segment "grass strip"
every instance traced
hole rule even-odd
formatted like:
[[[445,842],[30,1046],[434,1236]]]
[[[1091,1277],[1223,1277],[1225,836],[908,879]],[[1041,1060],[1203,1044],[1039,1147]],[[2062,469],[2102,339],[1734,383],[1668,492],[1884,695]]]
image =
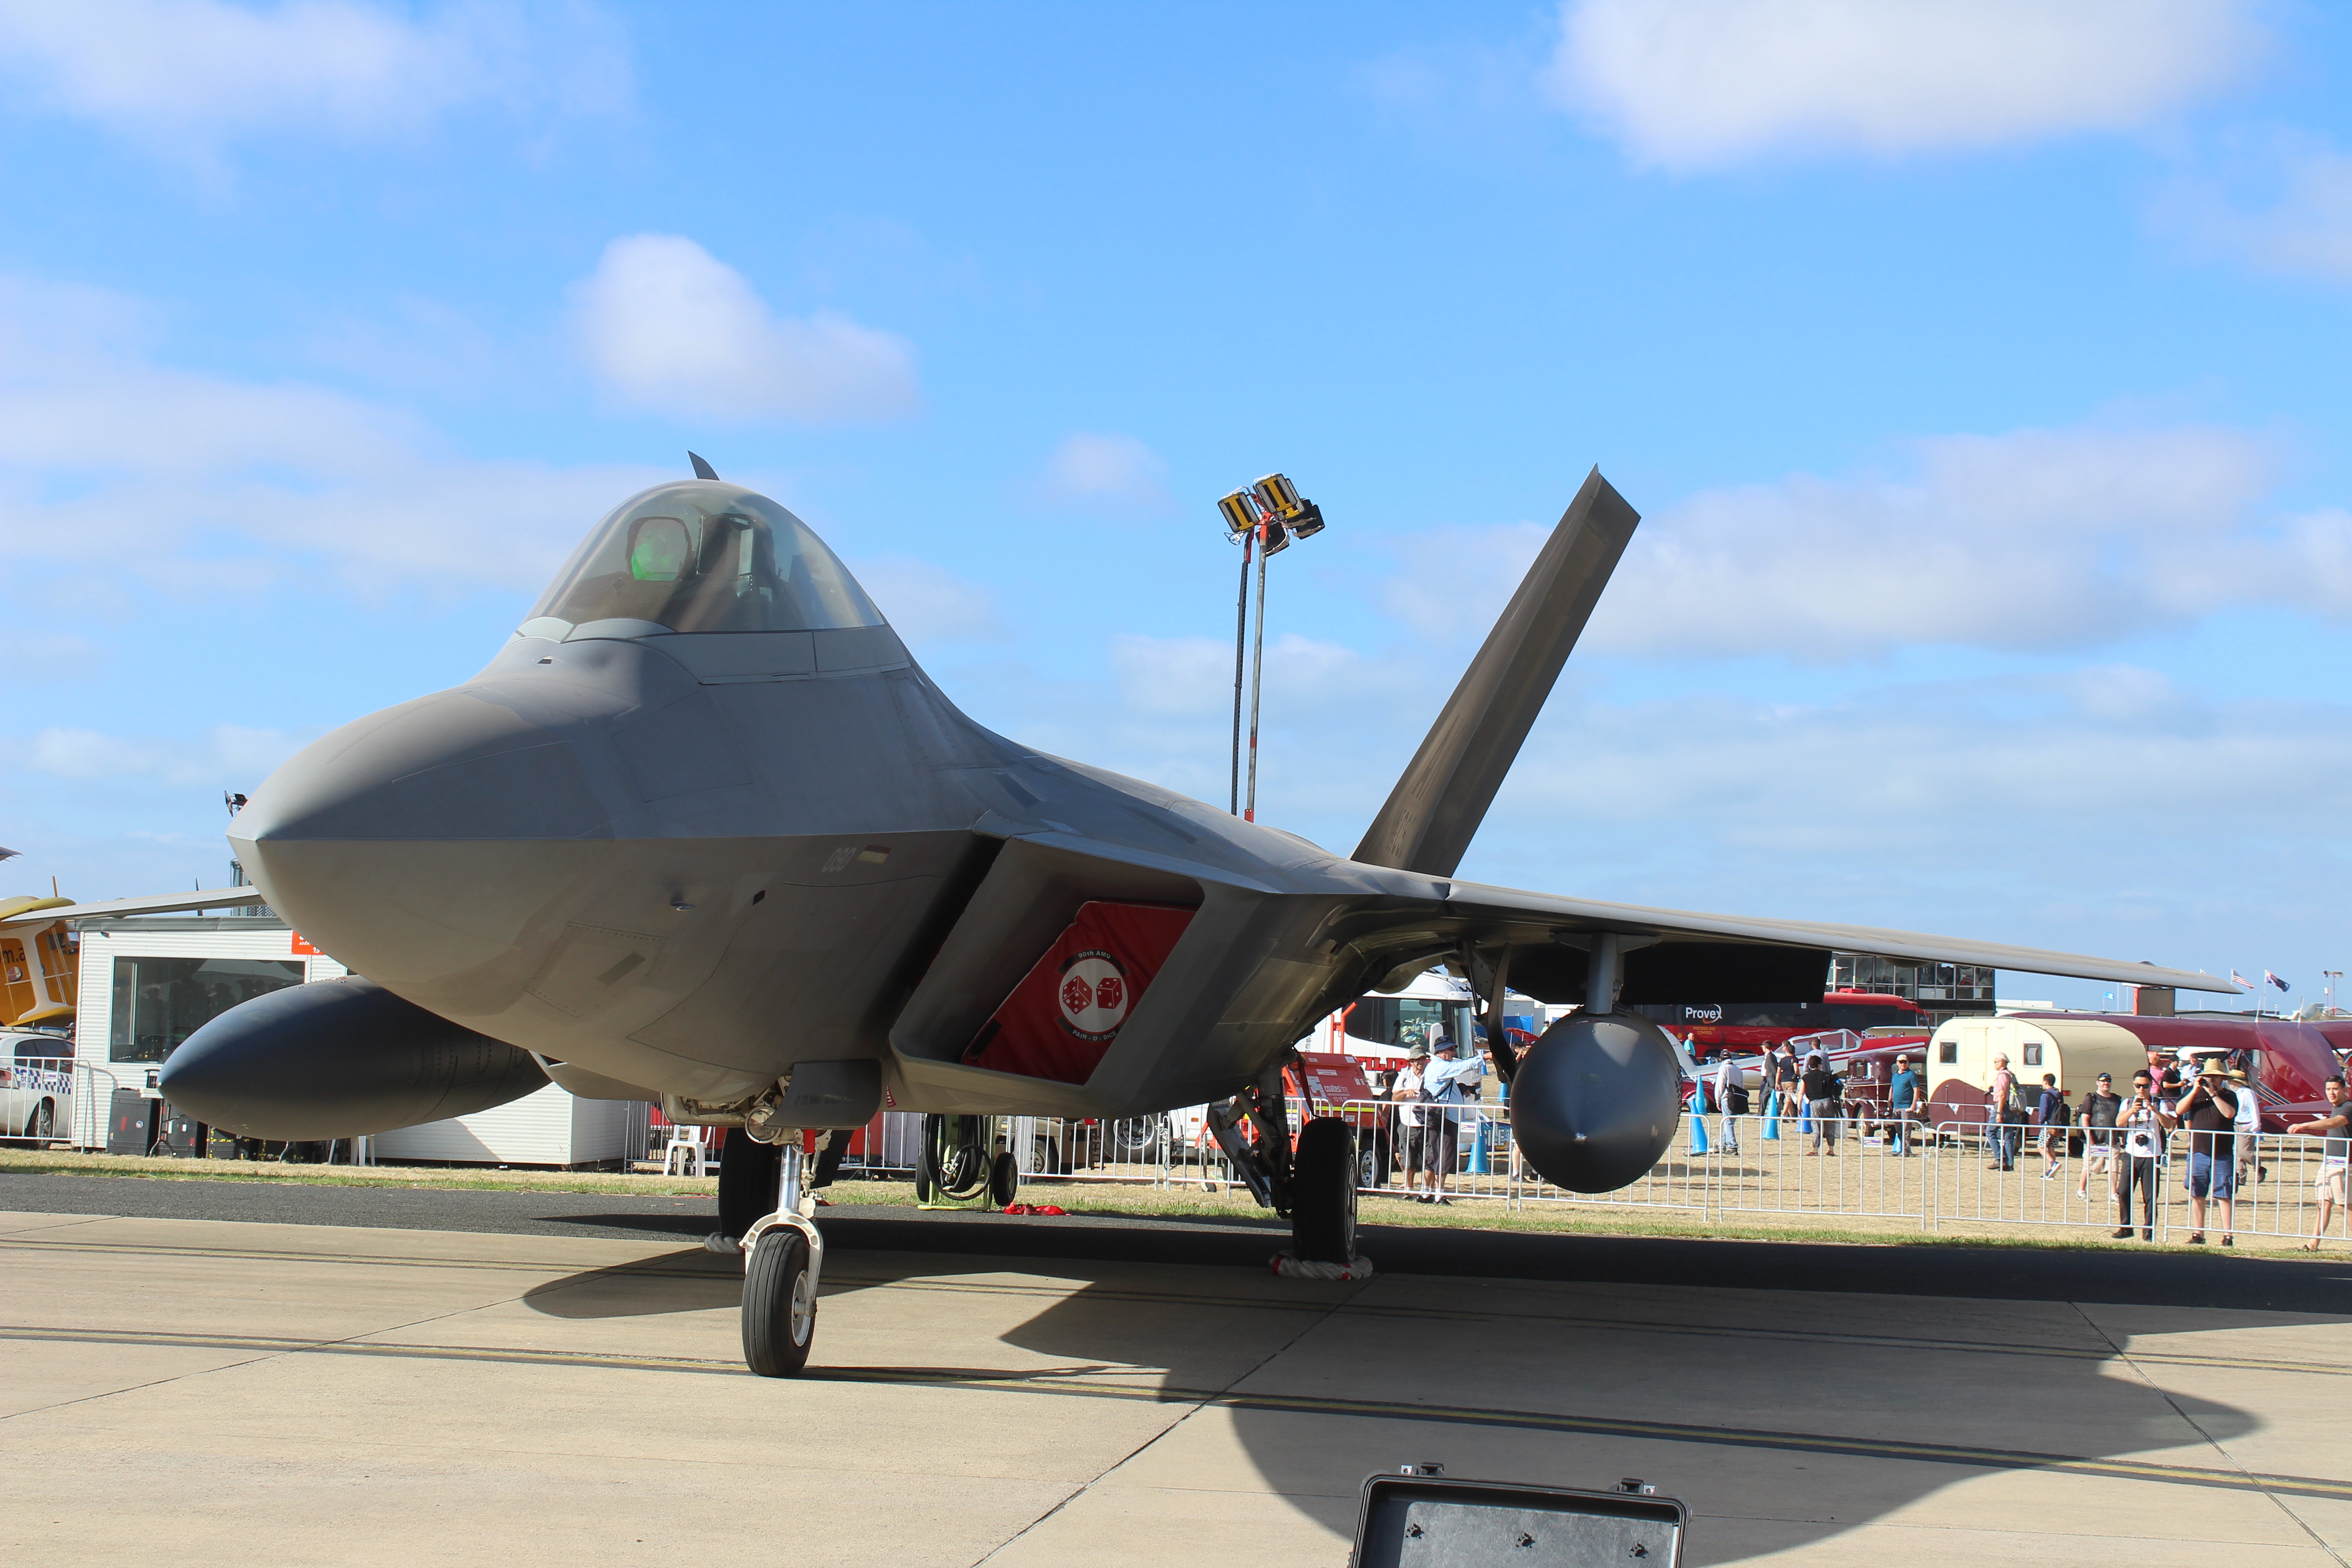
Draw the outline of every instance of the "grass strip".
[[[1939,1231],[1926,1231],[1912,1220],[1759,1214],[1723,1219],[1669,1210],[1543,1203],[1511,1208],[1499,1199],[1460,1199],[1444,1207],[1368,1195],[1360,1204],[1360,1225],[1412,1228],[1688,1239],[1783,1240],[1838,1244],[2097,1250],[2126,1244],[2137,1249],[2218,1255],[2213,1248],[2112,1241],[2101,1226],[2021,1229],[1948,1222]],[[618,1173],[454,1166],[327,1166],[0,1149],[0,1174],[13,1173],[355,1187],[589,1194],[715,1198],[717,1179]],[[1168,1218],[1279,1224],[1241,1190],[1048,1180],[1024,1186],[1024,1201],[1051,1203],[1073,1213],[1107,1217]],[[824,1190],[829,1201],[845,1206],[916,1207],[910,1183],[852,1179]],[[2298,1237],[2241,1237],[2237,1255],[2293,1256]],[[2333,1249],[2313,1260],[2337,1263],[2344,1254]]]

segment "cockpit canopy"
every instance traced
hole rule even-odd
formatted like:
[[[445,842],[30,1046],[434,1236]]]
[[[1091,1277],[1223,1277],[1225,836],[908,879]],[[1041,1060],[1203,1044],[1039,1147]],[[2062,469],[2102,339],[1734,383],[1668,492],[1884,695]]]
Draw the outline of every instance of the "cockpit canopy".
[[[593,531],[530,614],[579,625],[618,619],[652,623],[679,633],[824,630],[883,625],[883,617],[830,550],[792,513],[763,495],[724,482],[697,479],[659,485],[625,501]]]

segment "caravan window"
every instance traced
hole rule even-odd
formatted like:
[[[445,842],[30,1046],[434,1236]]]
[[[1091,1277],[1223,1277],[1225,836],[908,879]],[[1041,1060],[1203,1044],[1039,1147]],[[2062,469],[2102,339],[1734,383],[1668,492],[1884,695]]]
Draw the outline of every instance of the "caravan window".
[[[1958,1058],[1957,1039],[1948,1039],[1939,1043],[1937,1049],[1937,1064],[1957,1064]]]

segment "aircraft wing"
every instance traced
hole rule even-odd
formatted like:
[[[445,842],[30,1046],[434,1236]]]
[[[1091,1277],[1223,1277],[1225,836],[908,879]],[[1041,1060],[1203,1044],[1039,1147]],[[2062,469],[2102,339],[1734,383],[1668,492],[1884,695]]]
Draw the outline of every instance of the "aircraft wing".
[[[1675,941],[1755,943],[1878,955],[1899,960],[1988,966],[2015,971],[2116,983],[2236,994],[2240,988],[2210,974],[2079,954],[1889,929],[1649,908],[1454,881],[1446,902],[1449,911],[1471,917],[1475,924],[1538,923],[1555,933],[1618,932]]]
[[[68,904],[28,910],[0,921],[0,928],[44,926],[57,921],[101,916],[182,912],[217,908],[249,907],[265,901],[258,889],[244,887]]]

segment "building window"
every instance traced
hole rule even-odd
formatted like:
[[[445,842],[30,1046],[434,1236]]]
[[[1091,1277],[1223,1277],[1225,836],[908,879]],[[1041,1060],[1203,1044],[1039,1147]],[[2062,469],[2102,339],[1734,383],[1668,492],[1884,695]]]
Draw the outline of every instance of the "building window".
[[[204,1024],[247,999],[303,983],[304,966],[300,962],[229,958],[119,957],[114,960],[110,1059],[115,1062],[160,1062]]]

